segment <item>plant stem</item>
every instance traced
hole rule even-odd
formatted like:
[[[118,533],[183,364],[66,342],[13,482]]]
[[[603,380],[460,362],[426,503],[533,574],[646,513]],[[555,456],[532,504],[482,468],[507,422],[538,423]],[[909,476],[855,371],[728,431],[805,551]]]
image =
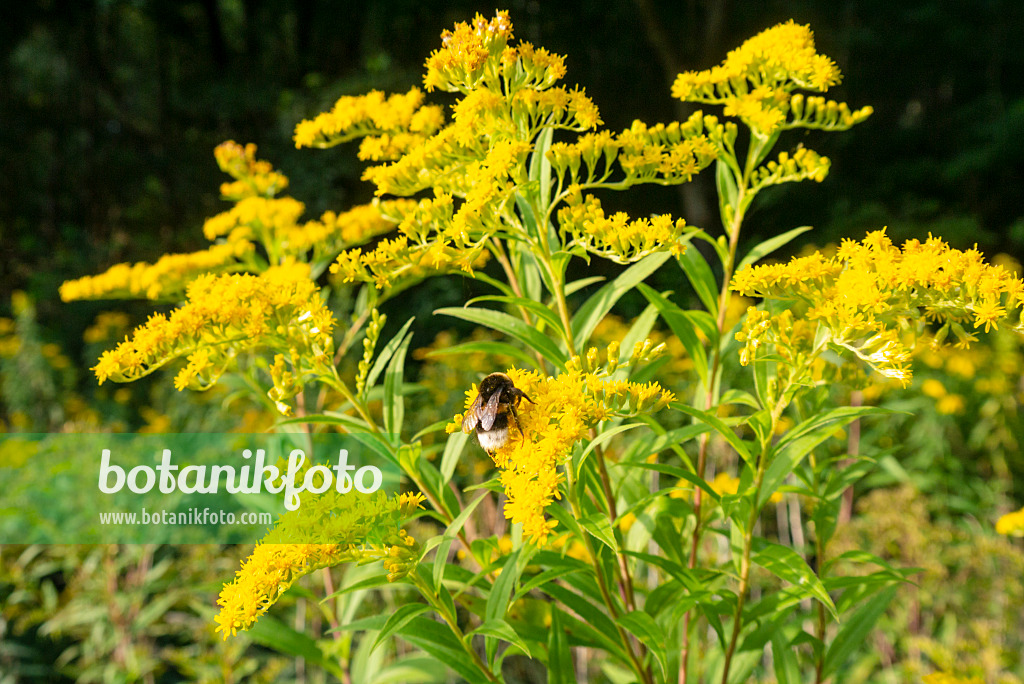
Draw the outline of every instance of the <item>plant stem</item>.
[[[634,670],[644,684],[653,684],[652,672],[643,667],[642,659],[645,651],[643,644],[639,644],[640,654],[636,654],[633,649],[633,642],[628,634],[618,623],[619,612],[610,593],[601,567],[590,536],[584,532],[582,536],[595,573],[601,595],[609,614],[616,623],[616,628],[631,664]],[[568,499],[574,515],[577,519],[582,518],[570,462],[566,467],[566,481],[568,493]]]
[[[456,616],[450,614],[446,605],[436,599],[433,591],[422,583],[417,574],[414,572],[409,575],[413,583],[431,606],[442,618],[461,645],[463,649],[469,656],[473,664],[483,673],[487,680],[496,684],[501,682],[481,658],[471,644],[466,642],[464,633],[458,626]]]
[[[725,333],[725,324],[729,298],[729,285],[731,281],[735,264],[739,235],[745,213],[744,205],[746,182],[740,188],[733,220],[727,230],[729,238],[729,250],[727,259],[723,266],[723,283],[719,293],[716,323],[719,340],[712,350],[711,366],[705,395],[704,408],[709,411],[717,400],[716,381],[721,365],[721,338]],[[696,566],[702,532],[703,489],[697,488],[694,494],[694,504],[695,526],[692,534],[688,567],[693,570]],[[691,611],[687,611],[684,617],[683,644],[680,662],[679,684],[686,684],[689,656],[689,632],[691,620]],[[709,434],[705,433],[700,436],[696,476],[703,479],[706,469]]]
[[[787,395],[792,384],[788,382],[778,395],[778,399],[770,414],[770,426],[763,438],[755,472],[753,502],[747,525],[743,532],[744,536],[743,552],[740,563],[740,583],[737,593],[737,602],[730,639],[725,656],[721,684],[727,684],[732,660],[742,627],[742,612],[749,586],[750,559],[755,526],[760,512],[759,499],[771,447],[771,442],[782,413],[788,405]]]

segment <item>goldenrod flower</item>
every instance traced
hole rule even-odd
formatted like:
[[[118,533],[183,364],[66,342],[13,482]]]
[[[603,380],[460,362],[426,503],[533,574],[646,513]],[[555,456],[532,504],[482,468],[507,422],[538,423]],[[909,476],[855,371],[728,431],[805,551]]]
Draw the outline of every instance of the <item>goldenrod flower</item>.
[[[371,136],[373,140],[360,153],[361,159],[394,159],[419,144],[441,126],[443,119],[441,109],[435,105],[423,106],[423,92],[413,87],[407,93],[388,96],[375,90],[363,96],[342,96],[330,111],[319,115],[312,120],[304,120],[296,126],[294,136],[296,148],[309,147],[327,148],[360,137]]]
[[[396,581],[410,572],[419,558],[416,543],[401,527],[402,522],[416,510],[424,499],[421,494],[402,494],[389,498],[382,494],[367,496],[329,492],[309,497],[299,509],[282,515],[277,525],[255,548],[250,557],[243,562],[233,581],[224,585],[217,602],[221,609],[215,620],[224,638],[250,628],[296,580],[312,571],[344,562],[367,562],[382,559],[390,581]]]
[[[927,241],[910,240],[897,249],[883,230],[869,233],[861,243],[846,239],[832,258],[817,253],[782,264],[748,267],[735,275],[731,288],[741,294],[797,302],[806,310],[800,317],[823,326],[833,347],[853,353],[882,374],[906,382],[911,378],[908,363],[915,341],[905,339],[908,333],[920,335],[925,320],[940,326],[932,344],[940,344],[952,332],[958,347],[966,348],[977,338],[963,327],[973,322],[973,327],[993,328],[1021,307],[1024,282],[1001,267],[987,264],[978,250],[953,250],[939,238],[930,237]],[[747,342],[742,360],[749,362],[766,333],[782,329],[762,312],[751,315],[740,338]],[[792,317],[791,309],[781,315]]]
[[[254,196],[272,197],[288,186],[288,178],[279,172],[275,171],[270,163],[255,159],[256,145],[249,143],[243,147],[233,141],[226,141],[215,148],[214,154],[221,170],[236,179],[234,183],[225,183],[220,187],[223,198],[235,201]]]
[[[528,395],[533,403],[522,402],[519,409],[520,435],[511,435],[508,443],[493,454],[494,463],[501,471],[499,479],[508,497],[503,514],[514,523],[522,523],[526,539],[543,546],[558,522],[545,519],[544,510],[561,496],[560,487],[565,478],[557,470],[567,462],[575,445],[588,437],[589,431],[601,421],[614,415],[623,416],[659,410],[675,398],[656,383],[643,384],[609,380],[604,374],[586,373],[581,370],[581,360],[577,358],[564,373],[556,377],[542,377],[539,372],[510,369],[508,373],[514,384]],[[447,430],[454,431],[460,428],[463,416],[458,414]],[[466,409],[470,406],[477,393],[474,386],[467,394]]]
[[[233,266],[242,257],[252,252],[254,245],[247,240],[241,239],[232,243],[219,244],[198,252],[164,255],[153,264],[142,262],[132,264],[124,263],[113,266],[102,274],[66,281],[60,287],[59,292],[62,300],[66,302],[91,299],[143,297],[154,300],[176,300],[184,292],[186,285],[199,275]]]
[[[656,251],[671,251],[674,255],[682,254],[687,248],[683,240],[685,221],[681,218],[674,221],[667,215],[632,220],[622,211],[606,217],[599,200],[591,195],[581,198],[571,198],[558,214],[560,229],[572,236],[572,243],[591,253],[622,263],[634,262]]]
[[[460,271],[471,274],[491,252],[503,252],[500,240],[535,242],[537,229],[523,216],[521,204],[536,199],[539,190],[528,174],[540,135],[546,131],[566,131],[584,134],[578,143],[555,143],[547,156],[560,180],[559,188],[544,188],[556,205],[568,196],[562,183],[605,182],[614,161],[625,176],[622,184],[686,182],[717,158],[725,131],[715,118],[696,115],[686,122],[648,127],[639,122],[617,136],[595,130],[601,123],[599,110],[582,89],[557,85],[565,74],[564,58],[527,42],[512,45],[513,29],[507,12],[498,12],[491,20],[478,16],[442,34],[442,46],[426,60],[425,90],[440,89],[458,93],[451,122],[445,126],[439,110],[423,104],[423,93],[416,88],[401,96],[378,93],[340,99],[332,110],[297,126],[296,145],[325,147],[361,137],[360,158],[381,162],[366,169],[362,177],[376,185],[376,195],[414,196],[430,188],[434,196],[405,211],[397,235],[376,244],[372,250],[350,249],[339,254],[330,270],[347,282],[367,282],[380,289],[396,287],[427,274]],[[683,223],[665,216],[631,221],[599,217],[583,228],[568,220],[561,234],[575,238],[574,246],[619,261],[634,261],[657,249],[681,252]],[[603,158],[605,167],[584,179],[576,177],[580,157],[592,168]],[[567,180],[566,167],[574,167]]]
[[[243,275],[202,275],[188,285],[186,304],[167,315],[155,314],[115,349],[104,352],[94,369],[100,384],[108,379],[131,381],[147,375],[176,358],[189,355],[188,365],[179,373],[175,387],[209,388],[242,351],[261,347],[302,352],[312,360],[333,347],[331,333],[333,318],[320,300],[319,290],[308,276],[308,267],[301,263],[269,270],[261,276]]]
[[[790,21],[766,30],[743,43],[740,47],[730,52],[722,64],[705,71],[680,73],[673,85],[672,96],[684,101],[724,105],[724,115],[738,117],[759,136],[766,138],[781,129],[798,127],[843,130],[865,119],[873,112],[869,106],[852,112],[846,104],[794,93],[798,89],[824,92],[841,81],[841,73],[831,59],[816,52],[812,33],[809,28]]]
[[[515,65],[515,55],[506,53],[506,47],[513,34],[513,27],[507,11],[500,11],[489,21],[477,13],[471,25],[463,22],[456,24],[454,31],[443,31],[442,36],[442,47],[432,52],[427,60],[424,84],[428,91],[436,89],[465,92],[474,88],[486,77],[495,78],[497,74],[487,72],[486,65],[505,64]],[[545,62],[557,69],[557,65],[551,65],[551,59],[541,60],[542,66]],[[537,56],[531,54],[533,63],[537,63]]]

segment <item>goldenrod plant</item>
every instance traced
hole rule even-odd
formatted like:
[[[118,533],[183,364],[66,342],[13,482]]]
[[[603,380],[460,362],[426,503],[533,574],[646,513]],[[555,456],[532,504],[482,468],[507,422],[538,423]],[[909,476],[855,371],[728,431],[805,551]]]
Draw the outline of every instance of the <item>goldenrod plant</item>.
[[[849,400],[875,377],[910,383],[915,353],[967,348],[991,328],[1018,330],[1023,281],[974,250],[956,251],[936,236],[895,246],[881,227],[860,240],[784,263],[757,264],[810,228],[788,228],[741,254],[743,226],[757,197],[775,185],[827,178],[829,159],[789,138],[791,130],[845,131],[872,113],[822,96],[842,79],[836,63],[816,51],[810,28],[790,21],[747,40],[712,69],[678,75],[671,96],[712,109],[669,124],[636,121],[624,131],[608,131],[585,89],[564,86],[565,58],[515,38],[508,12],[455,25],[426,60],[423,89],[347,97],[294,129],[296,148],[327,148],[355,141],[377,197],[369,204],[303,221],[304,204],[283,194],[288,178],[255,156],[255,146],[225,143],[216,150],[218,164],[233,178],[220,191],[235,206],[205,223],[210,248],[64,283],[62,298],[141,297],[179,304],[169,315],[157,314],[96,363],[96,379],[129,382],[177,362],[175,388],[205,390],[229,377],[279,415],[277,429],[348,432],[402,469],[405,493],[358,505],[338,495],[285,515],[221,592],[217,629],[225,638],[254,627],[298,577],[336,565],[383,562],[357,585],[336,587],[326,571],[319,606],[333,631],[302,654],[347,681],[433,680],[439,662],[468,682],[504,682],[503,665],[511,655],[532,659],[551,682],[836,682],[912,571],[864,550],[831,551],[846,492],[873,468],[879,449],[834,438],[885,410]],[[494,292],[434,313],[486,327],[489,336],[434,350],[448,360],[467,353],[514,360],[499,368],[528,401],[479,401],[480,386],[465,387],[463,411],[433,424],[408,424],[405,368],[414,320],[386,339],[383,305],[440,273],[475,279]],[[656,210],[639,217],[606,210],[600,196],[645,184],[680,185],[702,172],[714,175],[722,228],[698,227]],[[484,457],[470,436],[516,408],[505,438],[486,448],[493,463],[482,482],[456,474],[459,462]],[[374,588],[391,597],[388,614],[356,614],[349,594]],[[570,278],[570,268],[598,258],[625,266],[615,278]],[[484,501],[501,503],[509,534],[482,529],[473,520]],[[625,325],[610,312],[627,293],[639,293],[648,307]],[[661,268],[679,285],[661,292],[643,282]],[[784,506],[794,526],[784,536],[766,512]],[[741,296],[762,300],[741,320],[734,313]],[[484,402],[495,406],[486,425],[474,414]],[[295,529],[312,536],[311,543],[288,544]],[[666,368],[684,361],[686,382]],[[687,283],[702,307],[687,309]],[[999,523],[1001,531],[1021,528],[1012,516]],[[931,681],[963,681],[943,672]]]

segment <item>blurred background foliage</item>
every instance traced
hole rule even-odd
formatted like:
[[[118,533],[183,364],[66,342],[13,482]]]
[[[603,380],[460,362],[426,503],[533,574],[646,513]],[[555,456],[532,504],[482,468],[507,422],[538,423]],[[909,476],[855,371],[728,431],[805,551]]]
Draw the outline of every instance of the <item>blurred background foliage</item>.
[[[0,426],[9,431],[260,431],[274,418],[227,384],[204,394],[175,392],[162,374],[136,383],[98,387],[87,367],[154,309],[150,303],[59,302],[58,284],[124,261],[154,260],[164,253],[200,249],[202,220],[224,209],[212,148],[226,139],[259,144],[259,154],[291,177],[291,194],[306,203],[308,216],[366,201],[372,194],[351,147],[298,153],[290,140],[294,123],[326,109],[340,96],[374,88],[400,92],[420,83],[423,63],[445,27],[496,7],[475,2],[278,0],[36,0],[0,6]],[[813,27],[820,51],[834,58],[846,75],[836,98],[876,108],[868,122],[840,136],[806,134],[805,143],[833,159],[831,176],[821,185],[776,189],[747,221],[745,239],[753,243],[805,223],[817,228],[806,237],[820,245],[887,226],[894,241],[939,234],[956,247],[1021,257],[1024,231],[1020,192],[1024,175],[1024,4],[1014,0],[802,0],[731,3],[725,0],[509,1],[518,37],[568,56],[568,82],[586,87],[610,129],[627,128],[634,118],[664,122],[690,113],[668,93],[676,72],[709,67],[746,38],[789,17]],[[922,567],[913,584],[902,588],[873,643],[866,644],[847,681],[912,682],[933,669],[968,671],[990,682],[1023,681],[1020,581],[1024,560],[1019,541],[992,536],[993,519],[1024,504],[1024,458],[1021,454],[1024,353],[1018,336],[1002,331],[966,353],[917,357],[912,388],[870,384],[855,399],[911,413],[871,422],[848,445],[878,445],[878,467],[851,495],[839,547],[867,549],[898,565]],[[0,684],[24,681],[330,681],[304,670],[301,643],[285,654],[259,646],[259,634],[222,643],[212,635],[212,598],[245,552],[237,548],[22,548],[0,547]],[[415,425],[450,419],[471,383],[492,369],[493,358],[449,358],[437,352],[483,333],[431,319],[435,307],[460,304],[475,293],[462,278],[429,280],[391,307],[390,326],[417,315]],[[717,233],[711,175],[681,188],[646,188],[605,200],[608,207],[635,212],[668,211]],[[300,631],[322,632],[301,591],[278,612]],[[779,533],[799,548],[800,503],[791,495],[778,504]],[[669,337],[670,352],[659,372],[684,387],[691,370]],[[482,481],[489,466],[480,453],[458,470],[465,484]],[[641,303],[625,298],[605,326],[627,325]],[[675,271],[655,285],[687,294]],[[493,504],[482,520],[504,524]],[[371,600],[361,611],[387,609]]]

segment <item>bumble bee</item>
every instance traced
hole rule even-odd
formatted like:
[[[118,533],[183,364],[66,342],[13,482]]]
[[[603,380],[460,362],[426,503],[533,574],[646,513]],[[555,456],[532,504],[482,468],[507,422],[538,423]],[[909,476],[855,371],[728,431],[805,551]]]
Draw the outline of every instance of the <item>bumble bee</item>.
[[[522,390],[516,388],[509,376],[498,371],[489,375],[482,380],[476,397],[466,414],[462,424],[462,431],[468,434],[475,430],[480,446],[490,455],[508,442],[510,423],[522,434],[516,409],[522,398],[534,403]]]

